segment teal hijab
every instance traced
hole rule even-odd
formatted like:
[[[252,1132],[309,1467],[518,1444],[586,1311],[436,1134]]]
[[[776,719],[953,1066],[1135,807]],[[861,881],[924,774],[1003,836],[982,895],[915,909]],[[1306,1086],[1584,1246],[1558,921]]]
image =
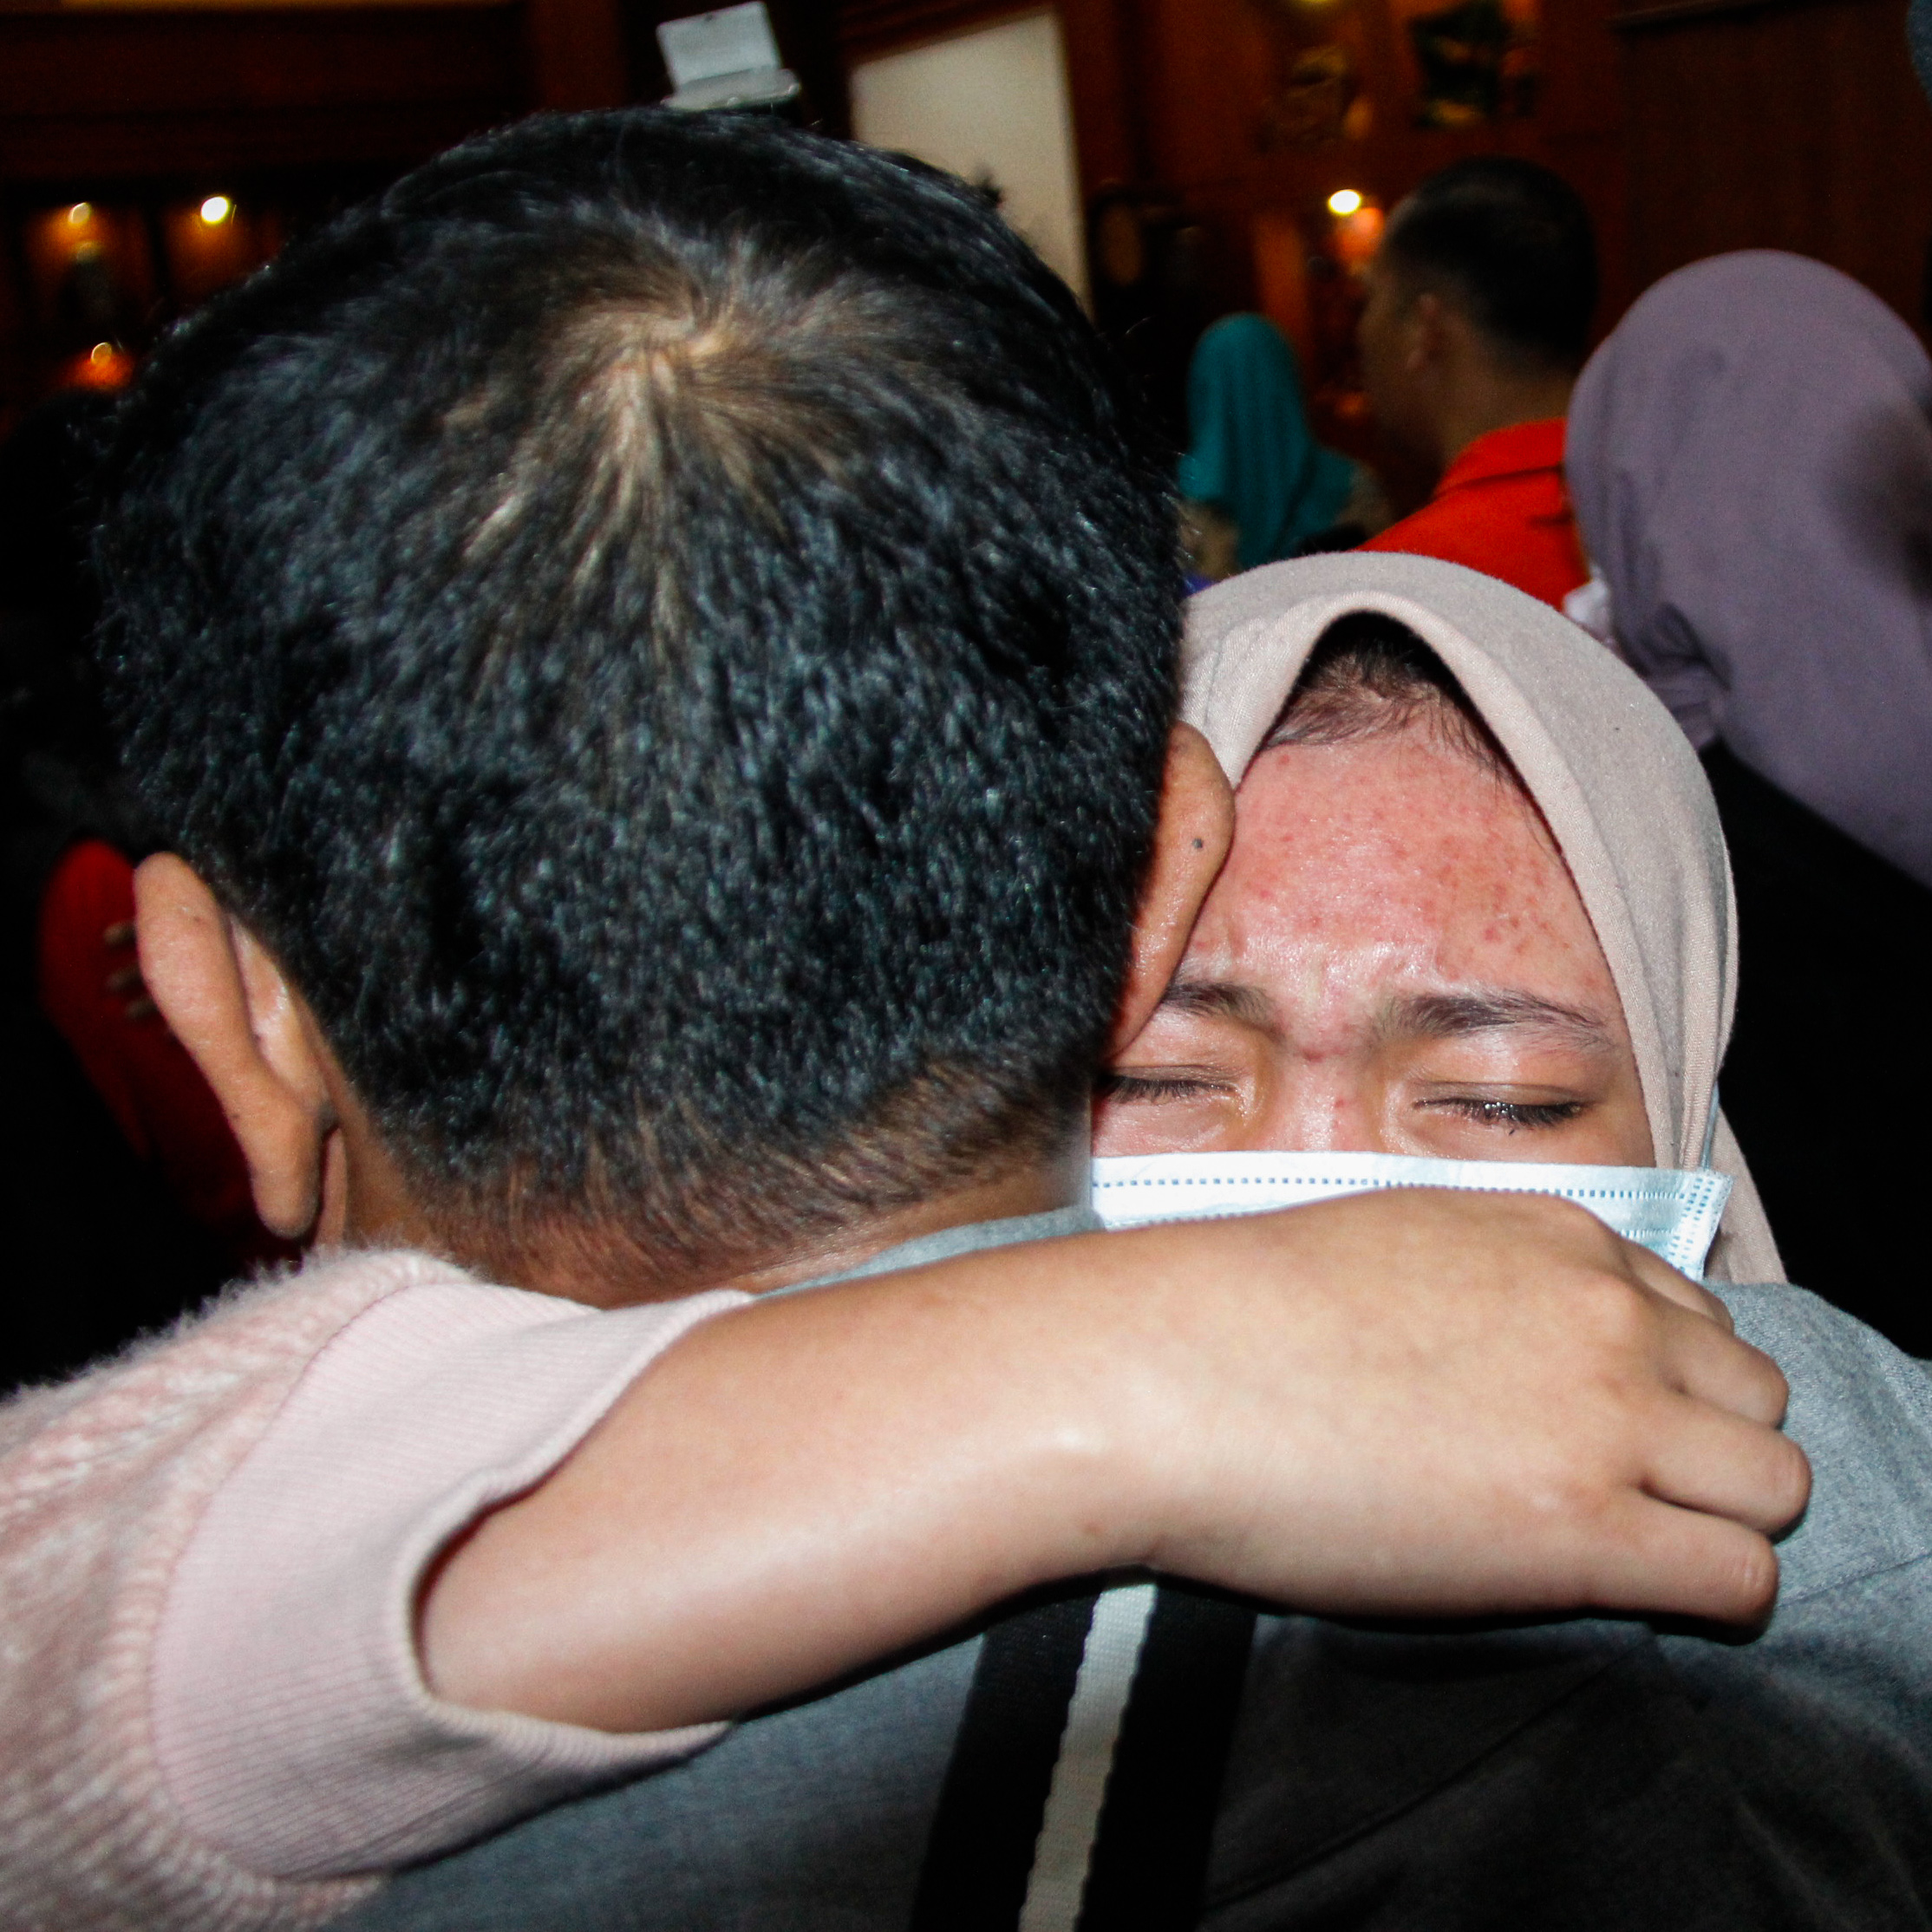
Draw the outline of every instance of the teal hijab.
[[[1179,464],[1178,486],[1183,498],[1214,506],[1238,526],[1237,561],[1243,570],[1294,556],[1302,540],[1335,524],[1352,489],[1355,465],[1316,441],[1307,421],[1296,354],[1279,330],[1263,316],[1249,313],[1225,317],[1203,333],[1188,371],[1188,408],[1191,446]]]

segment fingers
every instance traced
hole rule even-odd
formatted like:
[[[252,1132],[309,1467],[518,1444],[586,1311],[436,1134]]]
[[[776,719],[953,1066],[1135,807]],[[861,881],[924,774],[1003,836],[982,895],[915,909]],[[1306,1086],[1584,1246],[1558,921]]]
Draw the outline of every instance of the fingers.
[[[138,1021],[155,1015],[158,1010],[147,994],[138,963],[111,972],[104,983],[108,995],[123,1000],[123,1017],[129,1021]],[[104,947],[111,952],[131,949],[136,944],[137,929],[134,921],[120,921],[103,928],[101,937]]]
[[[1707,1322],[1674,1309],[1665,1310],[1664,1364],[1675,1387],[1686,1396],[1773,1429],[1782,1422],[1789,1399],[1789,1383],[1774,1361],[1759,1349]]]
[[[1746,1628],[1764,1622],[1775,1603],[1779,1578],[1778,1557],[1766,1534],[1734,1521],[1634,1495],[1624,1499],[1611,1518],[1600,1523],[1589,1560],[1595,1576],[1589,1594],[1603,1609],[1686,1615]]]
[[[136,1021],[154,1015],[157,1009],[149,997],[139,966],[135,965],[111,973],[105,982],[105,989],[109,995],[121,1000],[123,1017],[130,1021]]]
[[[1292,1344],[1270,1348],[1266,1320],[1208,1330],[1204,1348],[1235,1386],[1262,1368],[1257,1400],[1214,1403],[1207,1481],[1188,1490],[1179,1538],[1183,1571],[1297,1602],[1446,1612],[1596,1607],[1747,1623],[1765,1614],[1777,1589],[1777,1561],[1768,1539],[1805,1508],[1811,1478],[1803,1453],[1777,1433],[1789,1390],[1774,1361],[1736,1336],[1718,1298],[1570,1204],[1539,1197],[1448,1198],[1420,1191],[1295,1210],[1273,1233],[1277,1247],[1302,1250],[1289,1279],[1323,1284],[1324,1291],[1263,1303],[1262,1315],[1286,1315]],[[1257,1520],[1255,1472],[1278,1463],[1296,1472],[1296,1484]],[[1266,1433],[1286,1416],[1297,1438],[1292,1455]],[[1229,1511],[1238,1518],[1240,1558],[1229,1564]],[[1284,1373],[1301,1393],[1282,1404]]]
[[[1678,1271],[1647,1249],[1624,1240],[1625,1257],[1630,1270],[1647,1289],[1713,1322],[1728,1332],[1733,1326],[1729,1309],[1717,1296]]]
[[[1566,1324],[1608,1357],[1642,1355],[1645,1374],[1681,1392],[1758,1423],[1774,1426],[1783,1420],[1789,1386],[1772,1358],[1736,1337],[1729,1310],[1714,1295],[1680,1274],[1649,1251],[1599,1229],[1606,1236],[1611,1265],[1592,1258],[1580,1274],[1572,1265],[1562,1287]]]
[[[1699,1402],[1687,1401],[1656,1432],[1648,1453],[1643,1485],[1651,1496],[1680,1507],[1724,1518],[1770,1535],[1785,1529],[1802,1513],[1810,1498],[1810,1463],[1797,1445],[1773,1430]]]

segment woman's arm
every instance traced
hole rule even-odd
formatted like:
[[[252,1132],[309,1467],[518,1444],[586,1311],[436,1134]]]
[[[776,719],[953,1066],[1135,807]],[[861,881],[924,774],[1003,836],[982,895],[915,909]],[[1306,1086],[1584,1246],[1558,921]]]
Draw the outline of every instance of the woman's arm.
[[[1767,1611],[1778,1574],[1767,1535],[1798,1513],[1808,1484],[1803,1455],[1775,1432],[1785,1387],[1771,1361],[1733,1338],[1718,1302],[1573,1206],[1541,1198],[1403,1191],[1251,1217],[1040,1243],[753,1304],[713,1317],[656,1361],[549,1480],[486,1516],[443,1562],[423,1596],[420,1644],[428,1677],[445,1699],[619,1732],[723,1718],[831,1680],[1046,1580],[1142,1564],[1315,1611],[1458,1614],[1596,1608],[1675,1612],[1746,1622]]]

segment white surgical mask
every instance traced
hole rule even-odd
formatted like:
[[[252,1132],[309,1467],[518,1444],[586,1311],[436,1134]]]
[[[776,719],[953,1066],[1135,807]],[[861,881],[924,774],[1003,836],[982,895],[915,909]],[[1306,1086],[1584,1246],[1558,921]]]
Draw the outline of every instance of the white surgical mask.
[[[1709,1169],[1687,1170],[1444,1159],[1354,1152],[1272,1152],[1101,1158],[1093,1161],[1092,1201],[1094,1211],[1109,1228],[1281,1209],[1353,1193],[1394,1187],[1424,1186],[1489,1191],[1531,1191],[1560,1196],[1589,1210],[1618,1234],[1650,1250],[1684,1274],[1699,1277],[1733,1185],[1731,1177]]]

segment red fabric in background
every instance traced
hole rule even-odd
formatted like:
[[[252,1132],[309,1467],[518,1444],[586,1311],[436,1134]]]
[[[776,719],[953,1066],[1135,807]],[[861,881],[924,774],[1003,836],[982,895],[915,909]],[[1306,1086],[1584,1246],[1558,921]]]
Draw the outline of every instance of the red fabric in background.
[[[133,947],[110,948],[105,933],[134,917],[134,869],[127,857],[102,841],[78,842],[63,855],[42,896],[38,930],[38,992],[42,1008],[77,1058],[138,1157],[155,1166],[186,1212],[226,1244],[239,1266],[292,1256],[297,1250],[268,1233],[255,1215],[245,1161],[219,1106],[194,1063],[157,1013],[130,1020],[126,1010],[137,994],[108,990],[109,976],[136,963]]]
[[[1589,573],[1576,531],[1563,475],[1565,421],[1557,417],[1494,431],[1475,440],[1451,463],[1427,504],[1360,546],[1363,549],[1424,555],[1459,564],[1500,579],[1561,610],[1564,597],[1586,581]]]

